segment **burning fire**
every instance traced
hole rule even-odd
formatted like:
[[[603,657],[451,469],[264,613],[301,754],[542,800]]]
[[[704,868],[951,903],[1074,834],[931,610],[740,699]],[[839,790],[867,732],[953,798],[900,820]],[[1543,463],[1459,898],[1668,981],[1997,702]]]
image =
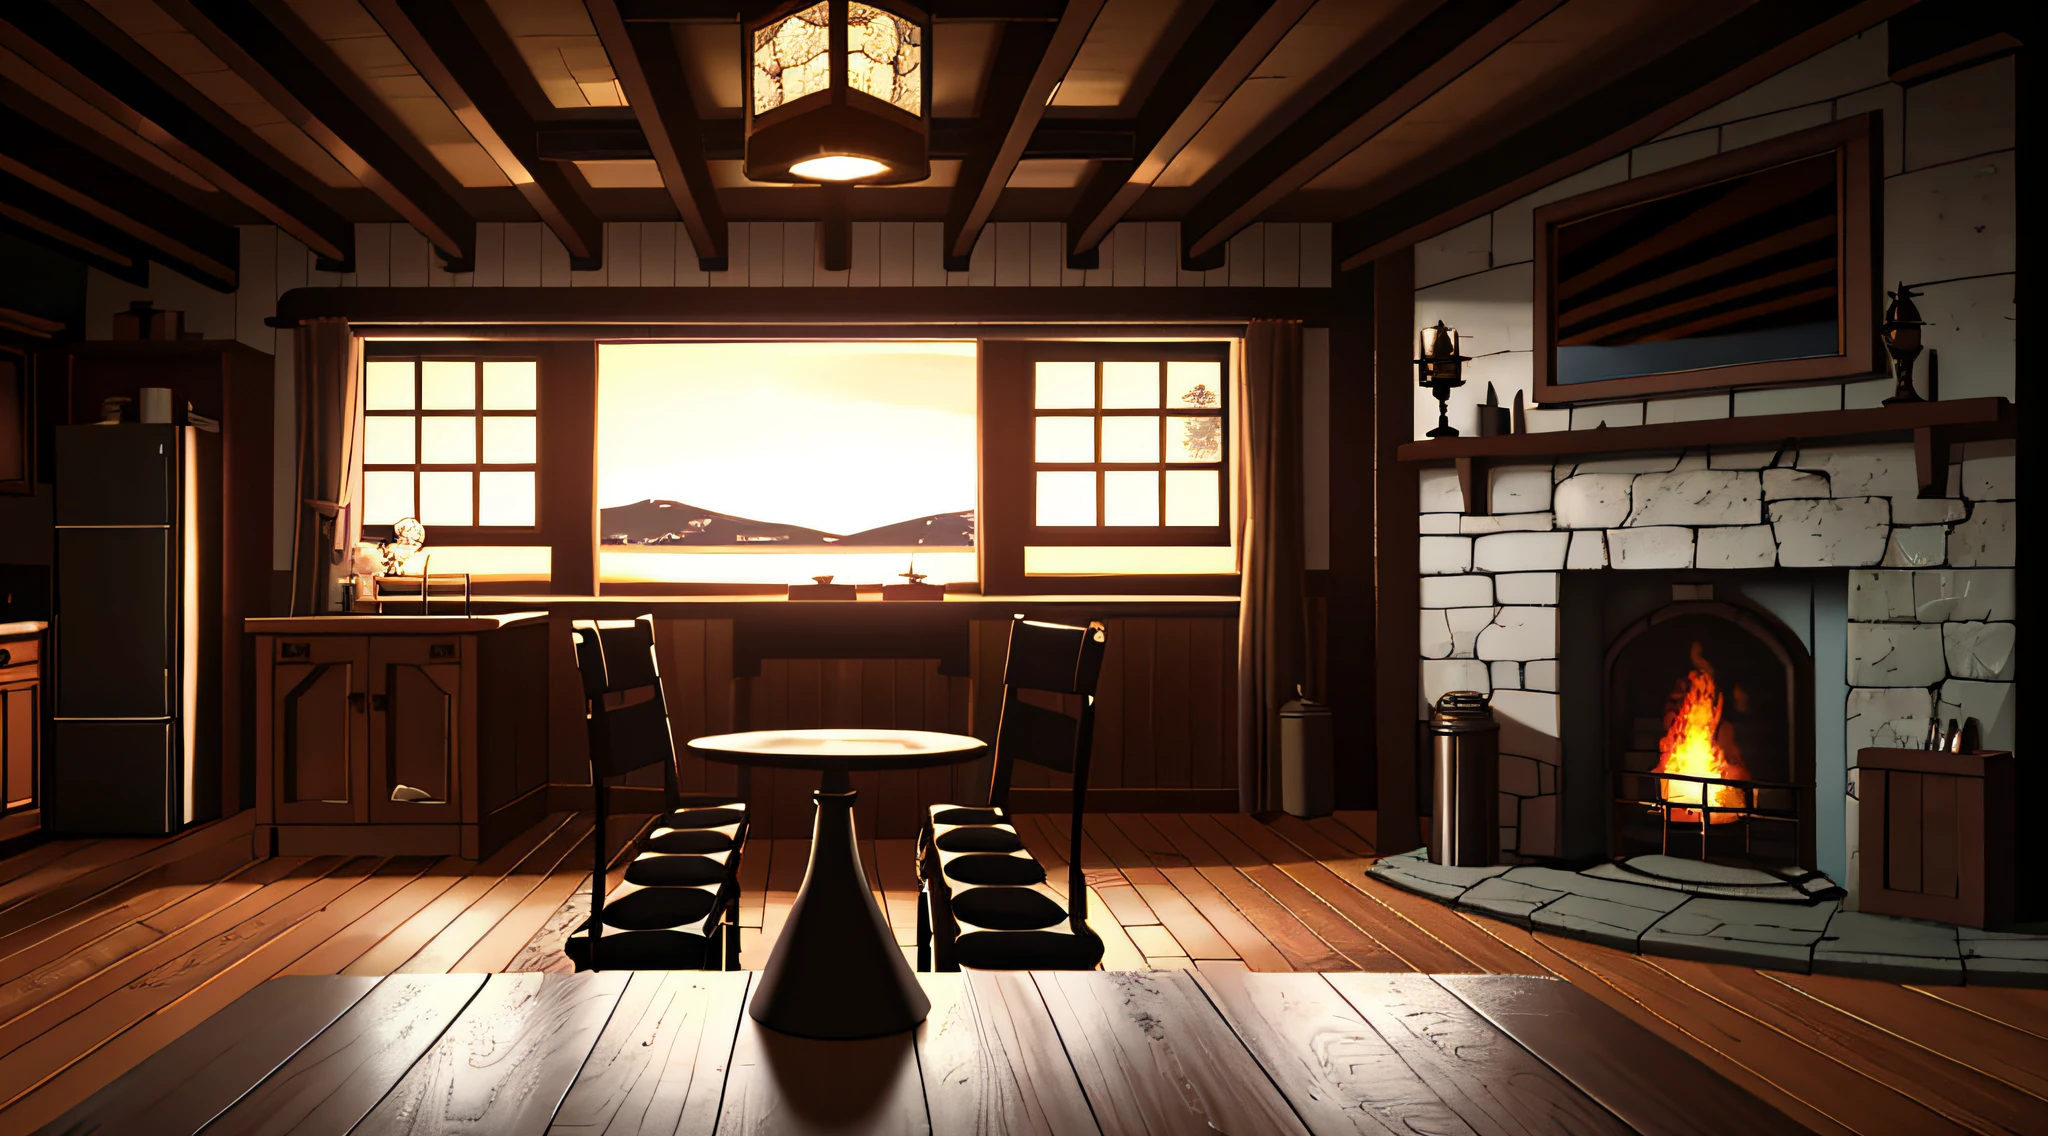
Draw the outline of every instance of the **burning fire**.
[[[1737,780],[1750,779],[1731,732],[1723,723],[1723,696],[1697,641],[1689,652],[1693,668],[1677,685],[1665,716],[1666,730],[1659,744],[1660,759],[1653,772]],[[1696,782],[1665,780],[1660,782],[1660,793],[1667,802],[1699,805],[1704,785]],[[1730,786],[1711,786],[1713,807],[1741,807],[1747,802],[1743,790]],[[1699,809],[1673,809],[1672,820],[1697,824],[1702,817]],[[1714,824],[1730,823],[1740,818],[1735,812],[1710,813]],[[1734,692],[1739,704],[1743,694],[1738,686]]]

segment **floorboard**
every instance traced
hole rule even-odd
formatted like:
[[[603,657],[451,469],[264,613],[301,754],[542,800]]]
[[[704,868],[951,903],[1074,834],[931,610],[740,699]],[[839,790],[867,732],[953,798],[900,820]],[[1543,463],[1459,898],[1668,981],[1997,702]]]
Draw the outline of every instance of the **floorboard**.
[[[917,1033],[917,1051],[931,1127],[936,1133],[1001,1133],[1005,1136],[1063,1136],[1097,1132],[1098,1128],[1043,998],[1027,973],[983,971],[919,976],[932,1007],[926,1023]]]
[[[699,1136],[714,1129],[749,979],[746,973],[645,972],[632,975],[549,1127],[549,1136]]]

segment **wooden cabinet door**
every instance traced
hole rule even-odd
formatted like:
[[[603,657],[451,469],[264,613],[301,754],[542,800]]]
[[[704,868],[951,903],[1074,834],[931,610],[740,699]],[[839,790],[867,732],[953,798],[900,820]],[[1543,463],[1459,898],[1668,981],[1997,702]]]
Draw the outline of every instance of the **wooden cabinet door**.
[[[373,638],[370,642],[370,714],[371,740],[370,816],[374,823],[458,823],[463,819],[461,803],[464,790],[460,756],[466,728],[463,685],[465,636],[406,636]]]
[[[313,636],[296,638],[280,636],[276,640],[272,688],[272,776],[276,822],[289,824],[358,823],[368,821],[368,641],[360,637]]]
[[[36,782],[38,768],[37,759],[40,708],[38,683],[33,682],[0,685],[0,813],[35,807],[39,803]]]

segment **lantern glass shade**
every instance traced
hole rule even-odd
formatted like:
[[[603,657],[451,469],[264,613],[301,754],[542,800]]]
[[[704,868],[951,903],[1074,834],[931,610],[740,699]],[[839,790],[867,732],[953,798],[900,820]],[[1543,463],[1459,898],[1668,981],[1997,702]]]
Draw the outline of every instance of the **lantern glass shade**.
[[[929,177],[930,63],[930,21],[926,13],[900,0],[794,0],[748,8],[742,43],[745,83],[746,175],[750,181],[899,184],[922,181]]]
[[[1420,352],[1424,358],[1433,359],[1452,357],[1458,355],[1458,339],[1456,330],[1447,327],[1440,321],[1435,325],[1421,329]]]
[[[848,4],[848,84],[854,90],[876,97],[910,114],[923,115],[922,31],[916,23],[864,3]]]
[[[831,73],[829,4],[820,2],[753,30],[752,71],[752,105],[756,116],[804,97],[829,90]]]

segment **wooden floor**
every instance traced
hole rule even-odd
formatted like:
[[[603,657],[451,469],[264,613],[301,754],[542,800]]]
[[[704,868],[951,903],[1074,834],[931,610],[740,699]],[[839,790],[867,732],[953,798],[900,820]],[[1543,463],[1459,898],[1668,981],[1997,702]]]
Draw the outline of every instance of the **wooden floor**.
[[[1106,969],[1552,974],[1626,1015],[1809,1129],[1827,1133],[2048,1132],[2048,991],[1920,987],[1640,957],[1465,915],[1366,878],[1373,853],[1369,813],[1317,820],[1186,814],[1091,816],[1084,851],[1094,924],[1108,942]],[[482,863],[418,857],[249,859],[246,814],[166,840],[53,841],[0,861],[0,1132],[29,1131],[52,1120],[264,981],[279,975],[367,976],[568,969],[554,946],[579,916],[592,856],[588,816],[556,814]],[[744,964],[762,964],[803,875],[806,841],[753,841],[744,857]],[[906,948],[915,913],[910,841],[866,841],[868,875]],[[1033,851],[1064,884],[1065,819],[1031,815],[1021,827]],[[619,847],[633,823],[623,819],[606,844]]]

